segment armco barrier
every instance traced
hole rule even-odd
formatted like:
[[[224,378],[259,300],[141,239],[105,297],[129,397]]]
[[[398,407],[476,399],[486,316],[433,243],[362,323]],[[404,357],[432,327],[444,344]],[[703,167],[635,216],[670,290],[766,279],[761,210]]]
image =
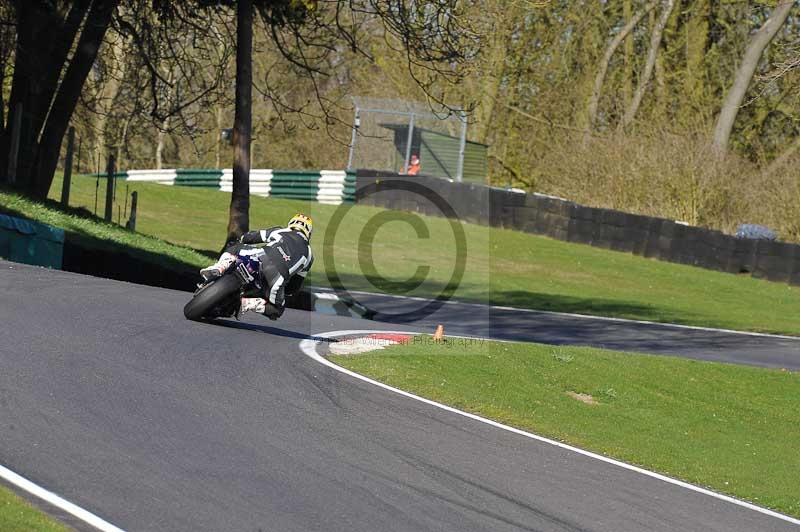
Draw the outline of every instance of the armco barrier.
[[[316,171],[304,171],[261,169],[250,169],[250,193],[259,196],[306,200],[335,205],[355,201],[355,176],[354,172],[328,170]],[[232,192],[233,176],[232,169],[169,169],[167,170],[130,170],[115,175],[119,178],[124,178],[130,181],[151,182],[167,185],[210,188],[228,192]]]
[[[538,194],[528,194],[470,183],[462,183],[426,176],[406,176],[360,169],[357,173],[355,196],[358,203],[441,216],[441,212],[415,194],[393,187],[396,182],[415,182],[443,197],[461,220],[488,226],[512,229],[546,236],[556,239],[639,255],[650,258],[736,274],[750,274],[758,278],[800,285],[800,245],[786,243],[740,239],[714,230],[690,226],[675,221],[605,209],[582,206],[566,200]],[[376,193],[364,194],[365,189]]]
[[[65,234],[62,229],[18,217],[0,214],[0,256],[12,261],[58,269],[62,267]]]

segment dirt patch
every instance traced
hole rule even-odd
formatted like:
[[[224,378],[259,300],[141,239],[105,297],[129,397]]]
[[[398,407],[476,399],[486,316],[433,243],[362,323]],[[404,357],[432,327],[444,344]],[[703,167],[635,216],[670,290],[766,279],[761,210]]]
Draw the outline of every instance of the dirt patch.
[[[574,399],[589,405],[598,405],[599,403],[594,397],[588,394],[573,392],[575,391],[569,391],[565,393]]]

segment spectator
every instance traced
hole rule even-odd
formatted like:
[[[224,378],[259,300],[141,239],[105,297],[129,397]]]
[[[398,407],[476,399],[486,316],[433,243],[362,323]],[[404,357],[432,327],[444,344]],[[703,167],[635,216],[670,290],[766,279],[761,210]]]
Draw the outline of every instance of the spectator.
[[[411,176],[417,176],[420,170],[420,161],[417,154],[412,154],[410,159],[410,163],[407,172],[407,174]]]

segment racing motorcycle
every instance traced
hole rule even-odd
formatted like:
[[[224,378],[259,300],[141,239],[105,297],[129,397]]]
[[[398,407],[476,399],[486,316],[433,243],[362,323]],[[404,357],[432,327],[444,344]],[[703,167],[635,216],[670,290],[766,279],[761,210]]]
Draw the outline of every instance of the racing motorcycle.
[[[184,306],[184,314],[187,319],[195,321],[224,317],[231,317],[237,315],[240,309],[241,297],[250,295],[263,294],[263,286],[261,281],[259,256],[264,253],[262,249],[256,248],[243,248],[237,252],[236,262],[229,267],[222,276],[210,281],[199,283],[192,299]]]

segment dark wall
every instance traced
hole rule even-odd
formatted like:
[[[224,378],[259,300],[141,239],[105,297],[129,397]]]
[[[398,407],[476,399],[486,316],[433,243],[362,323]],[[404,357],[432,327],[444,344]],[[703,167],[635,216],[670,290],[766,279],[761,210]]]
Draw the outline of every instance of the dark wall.
[[[445,215],[426,195],[443,199],[459,219],[483,225],[512,229],[546,236],[560,240],[584,244],[617,251],[628,252],[645,257],[731,273],[748,273],[754,277],[800,285],[800,246],[788,243],[740,239],[717,231],[680,224],[675,221],[598,208],[585,207],[572,202],[540,195],[520,193],[476,184],[451,182],[443,179],[423,176],[410,177],[359,169],[357,176],[356,203],[439,216]]]

